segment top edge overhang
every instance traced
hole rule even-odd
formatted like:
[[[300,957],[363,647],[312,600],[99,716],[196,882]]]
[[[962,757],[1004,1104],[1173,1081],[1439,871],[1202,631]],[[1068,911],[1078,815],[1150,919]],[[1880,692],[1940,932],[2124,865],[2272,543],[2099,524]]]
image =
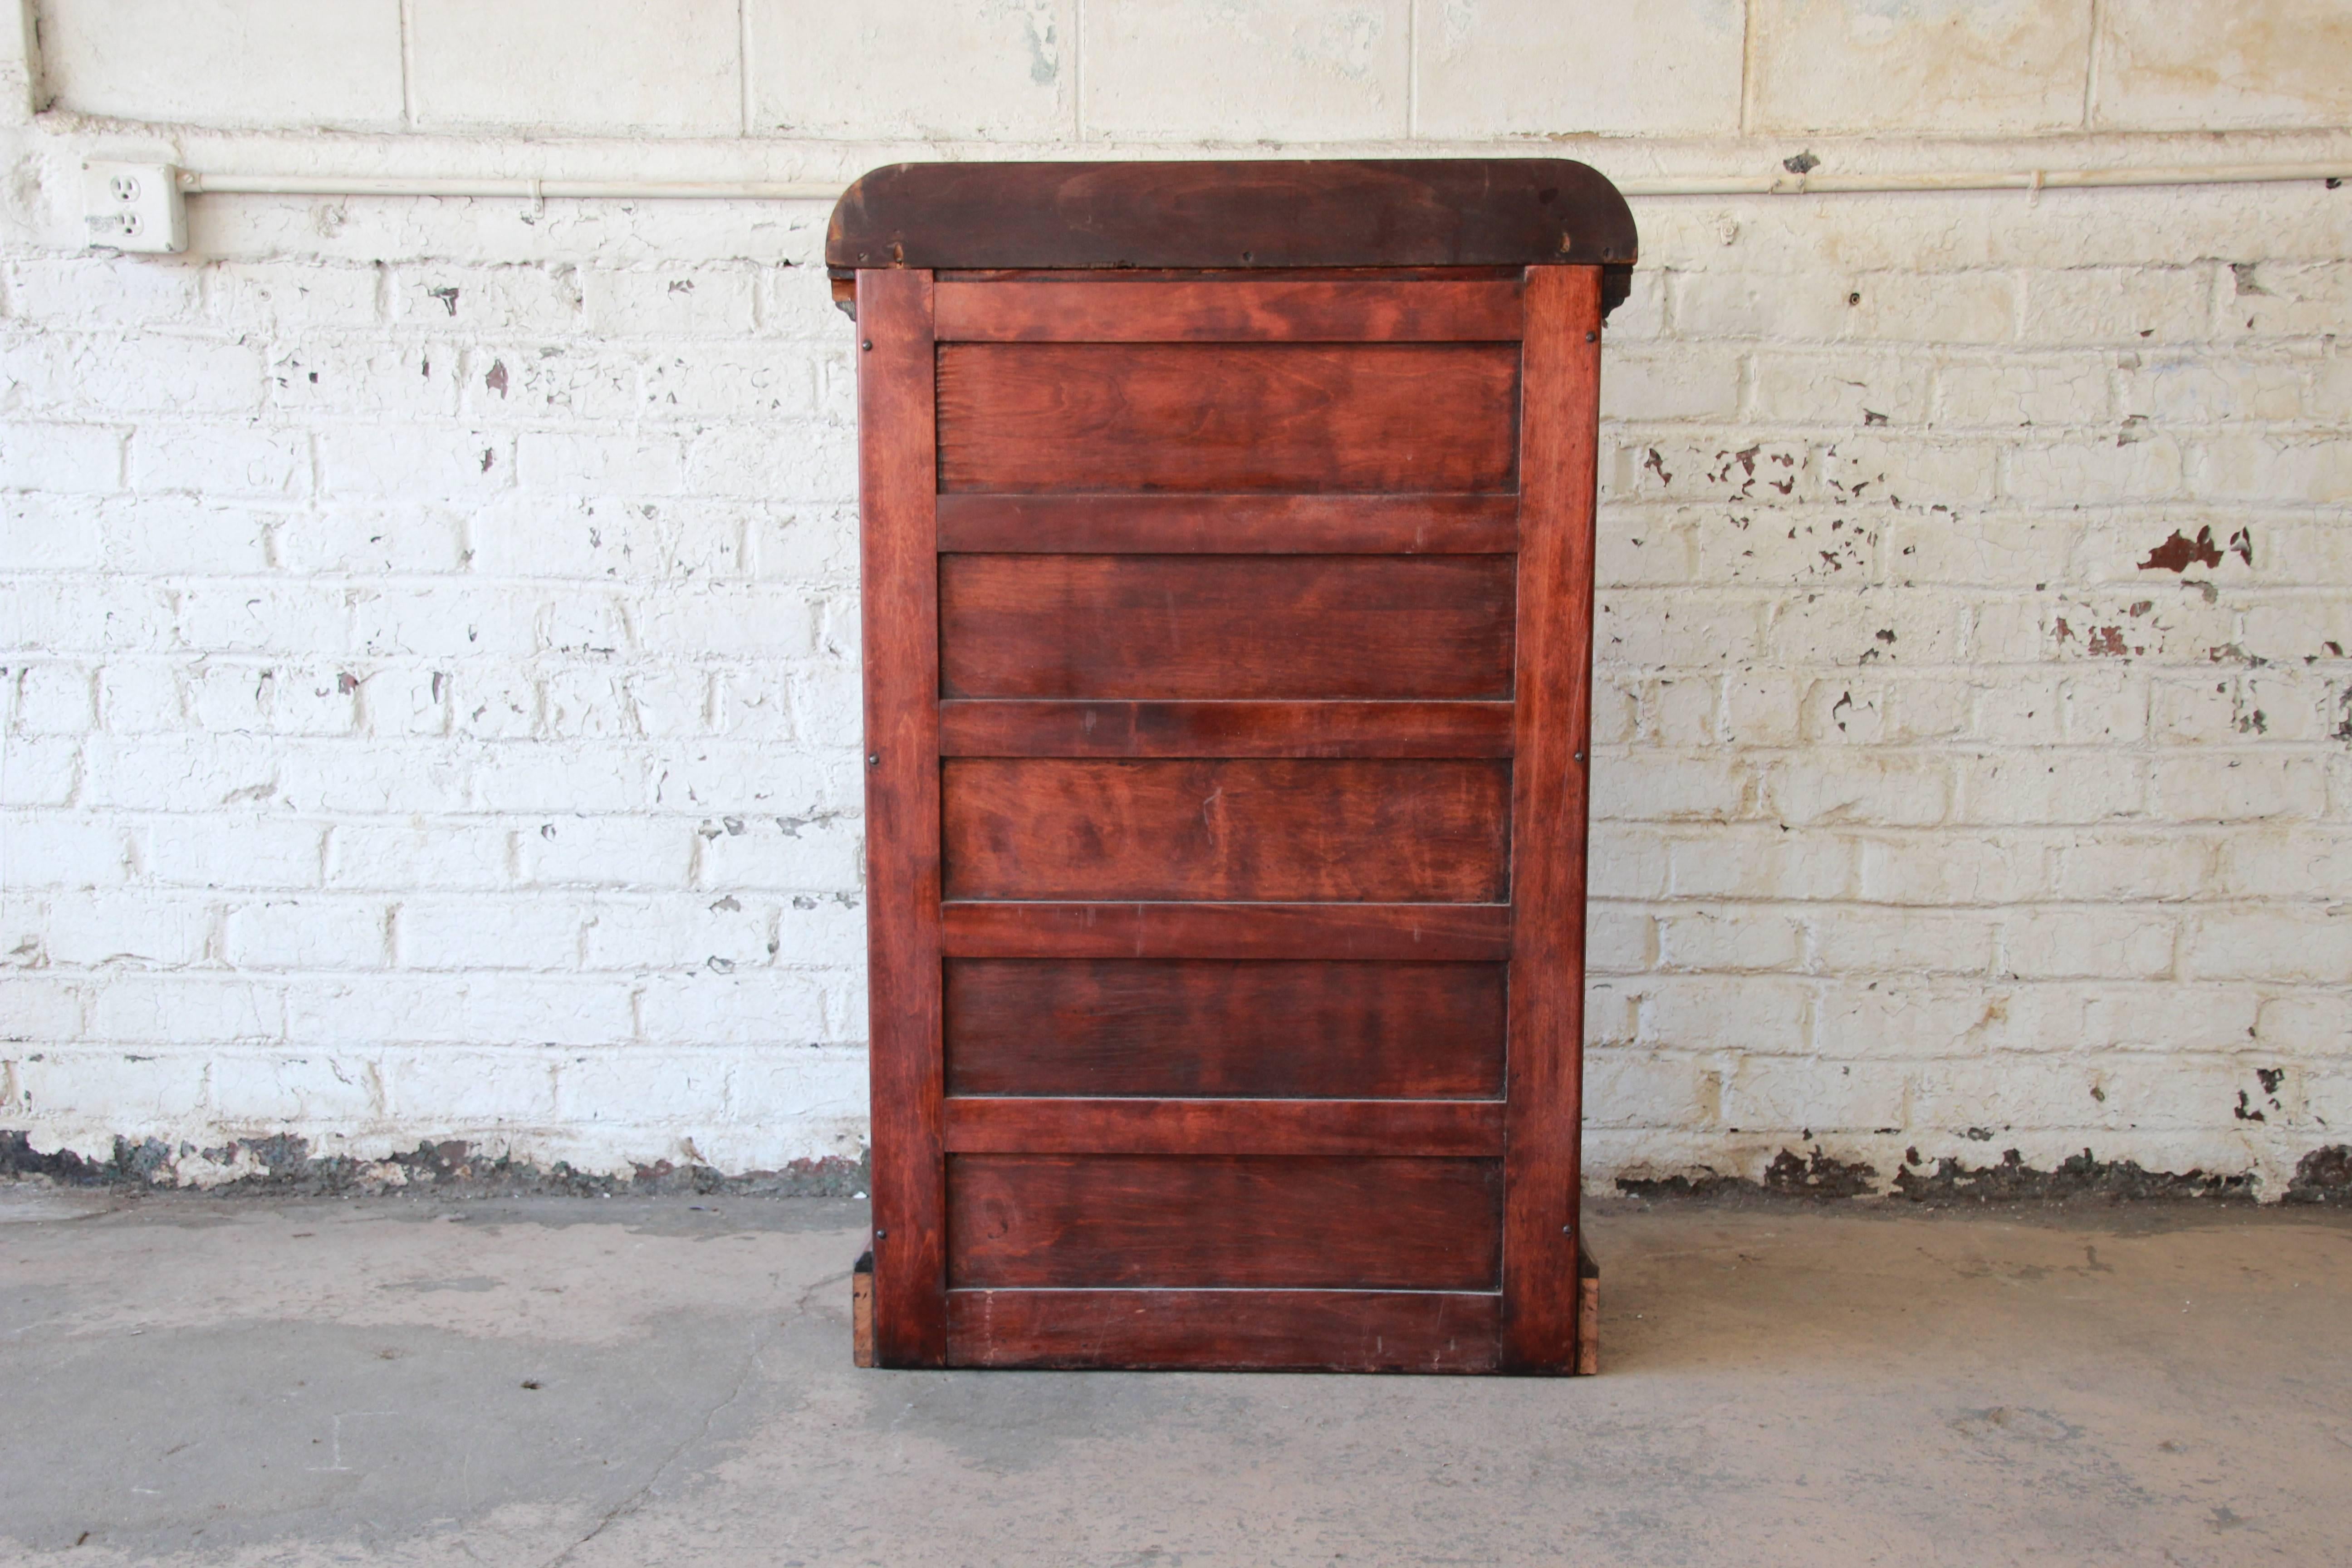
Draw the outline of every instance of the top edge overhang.
[[[1597,170],[1568,159],[1483,159],[898,163],[872,170],[850,185],[833,208],[825,263],[837,276],[863,268],[1256,268],[1584,265],[1627,268],[1636,260],[1637,232],[1624,197]]]

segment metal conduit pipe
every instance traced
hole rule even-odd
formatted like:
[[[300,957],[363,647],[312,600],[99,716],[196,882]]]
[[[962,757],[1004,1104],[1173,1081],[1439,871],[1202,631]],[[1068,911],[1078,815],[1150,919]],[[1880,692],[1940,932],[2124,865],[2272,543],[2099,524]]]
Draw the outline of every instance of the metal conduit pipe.
[[[2069,169],[1635,178],[1616,183],[1627,197],[1772,195],[2021,190],[2026,191],[2320,181],[2335,183],[2352,176],[2352,159],[2339,161]],[[831,202],[846,187],[837,182],[658,181],[236,174],[182,170],[177,178],[186,195],[254,195],[615,200],[705,199]]]

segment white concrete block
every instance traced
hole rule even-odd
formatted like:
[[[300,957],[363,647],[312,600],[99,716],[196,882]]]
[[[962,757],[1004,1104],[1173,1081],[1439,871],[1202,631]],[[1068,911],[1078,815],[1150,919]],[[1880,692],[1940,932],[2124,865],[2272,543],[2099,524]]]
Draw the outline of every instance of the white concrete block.
[[[1810,917],[1812,963],[1821,972],[1844,975],[1886,973],[1907,974],[1979,974],[1990,971],[1998,921],[1993,916],[1974,911],[1863,906],[1817,911]]]
[[[207,1107],[204,1054],[152,1049],[155,1041],[138,1040],[102,1047],[42,1050],[15,1062],[23,1107],[50,1124],[98,1126],[133,1139],[176,1132],[196,1124]]]
[[[2032,0],[1988,0],[1965,5],[1885,6],[1846,0],[1755,0],[1750,16],[1754,110],[1760,128],[1776,131],[2048,132],[2081,126],[2091,40],[2091,7],[2085,0],[2053,5]]]
[[[106,540],[106,565],[111,572],[145,576],[243,576],[266,573],[272,564],[270,534],[287,514],[277,501],[218,502],[200,495],[160,495],[111,499],[100,504],[98,514]]]
[[[347,1136],[383,1124],[388,1108],[380,1063],[370,1055],[331,1050],[286,1050],[222,1052],[211,1061],[208,1078],[213,1111],[225,1124],[253,1135],[267,1136],[292,1128]]]
[[[419,126],[435,130],[508,130],[545,134],[734,136],[745,128],[739,5],[725,0],[520,0],[487,7],[455,0],[411,0],[408,28],[413,90]]]
[[[323,492],[331,498],[384,498],[404,502],[481,500],[512,486],[516,468],[514,438],[499,431],[385,423],[363,427],[330,427],[318,435],[318,461]]]
[[[1990,358],[1948,363],[1935,375],[1936,424],[1953,428],[2097,426],[2108,421],[2111,406],[2109,358],[2084,354],[2059,356],[2011,352]]]
[[[394,973],[298,977],[286,983],[287,1036],[296,1043],[363,1045],[376,1042],[527,1047],[533,1045],[587,1046],[626,1041],[633,1033],[631,992],[625,984],[604,978],[482,973],[462,975]],[[455,1084],[445,1087],[445,1098],[417,1102],[418,1106],[470,1110],[481,1101]]]
[[[727,266],[669,267],[644,269],[585,268],[579,275],[585,326],[602,338],[656,335],[666,338],[709,336],[739,337],[752,331],[756,319],[755,295],[760,268],[740,263]]]
[[[1286,0],[1244,5],[1224,0],[1181,7],[1144,0],[1097,0],[1087,8],[1079,124],[1083,138],[1128,142],[1315,142],[1406,136],[1410,25],[1407,0],[1341,0],[1338,5]]]
[[[162,816],[152,817],[137,831],[138,860],[144,874],[163,885],[186,888],[287,889],[315,889],[320,883],[325,829],[320,823],[270,816],[239,818],[217,814],[204,816]]]
[[[675,346],[648,359],[644,365],[640,411],[645,417],[665,421],[730,420],[753,422],[805,416],[815,412],[815,385],[809,354],[797,343],[748,342]]]
[[[418,504],[360,502],[322,502],[280,517],[270,531],[269,543],[279,567],[304,575],[371,577],[398,574],[454,572],[463,563],[465,546],[461,517],[457,510]]]
[[[598,343],[501,341],[469,348],[458,381],[459,407],[467,418],[480,423],[608,424],[627,419],[637,411],[642,398],[642,357],[627,350]]]
[[[2032,503],[2055,506],[2161,500],[2181,492],[2184,456],[2173,440],[2128,426],[2119,437],[2095,440],[2069,440],[2014,448],[2006,456],[2002,479],[2002,495]]]
[[[2225,0],[2112,0],[2101,9],[2100,59],[2092,122],[2102,129],[2210,131],[2244,127],[2341,126],[2352,113],[2352,28],[2341,8],[2324,0],[2273,0],[2253,6]]]
[[[2003,923],[2000,963],[2004,973],[2026,978],[2122,979],[2164,979],[2174,972],[2176,921],[2168,914],[2147,910],[2069,907],[2030,910],[2012,915]]]
[[[1867,1060],[1843,1063],[1806,1058],[1750,1057],[1741,1061],[1724,1085],[1722,1114],[1727,1124],[1749,1131],[1800,1132],[1865,1130],[1881,1126],[1902,1126],[1906,1119],[1906,1073],[1885,1064]]]
[[[705,845],[699,865],[698,886],[716,890],[822,890],[857,886],[862,871],[862,822],[845,816],[825,815],[814,818],[762,814],[719,816],[699,828]]]
[[[276,409],[296,416],[364,416],[372,420],[445,418],[457,410],[459,354],[454,345],[428,341],[308,336],[272,353],[268,365],[270,402]]]
[[[203,268],[194,260],[141,257],[38,257],[14,260],[5,271],[8,317],[50,330],[105,328],[155,325],[186,327],[201,320]]]
[[[754,130],[764,132],[855,138],[967,138],[1014,142],[1046,141],[1070,134],[1076,68],[1077,0],[1018,0],[1013,4],[988,4],[982,0],[889,0],[847,8],[800,0],[752,0],[746,12]]]
[[[224,955],[231,966],[244,970],[377,970],[387,966],[389,911],[381,900],[312,897],[266,900],[230,907],[224,929]]]
[[[1587,132],[1659,134],[1730,133],[1739,128],[1746,17],[1738,0],[1682,0],[1634,9],[1549,5],[1540,0],[1448,0],[1418,17],[1415,39],[1416,134],[1430,138],[1472,140]]]
[[[43,889],[92,889],[121,884],[132,868],[133,858],[128,832],[117,820],[43,810],[0,813],[0,857],[5,857],[8,888],[13,893]]]
[[[210,262],[205,268],[205,313],[210,320],[238,332],[307,332],[320,330],[363,331],[375,328],[384,313],[385,269],[376,265],[325,265],[301,261],[226,260]]]
[[[556,1121],[555,1088],[561,1056],[519,1045],[509,1049],[385,1050],[379,1057],[389,1110],[409,1125],[435,1124],[452,1136],[509,1127],[549,1127]],[[322,1038],[321,1044],[342,1044],[331,1036]]]
[[[2201,914],[2188,923],[2183,941],[2183,973],[2202,979],[2245,979],[2342,986],[2352,975],[2352,914],[2337,912],[2344,905],[2317,910],[2290,909],[2225,910]]]
[[[595,918],[591,903],[579,900],[537,891],[523,899],[441,896],[402,900],[393,919],[397,964],[404,969],[464,973],[480,970],[560,971],[582,968],[583,926]],[[453,884],[436,879],[436,890]]]
[[[262,403],[261,353],[255,345],[158,332],[45,331],[27,337],[0,337],[0,385],[5,385],[9,406],[29,413],[71,417],[91,408],[115,415],[164,411],[188,414],[247,415],[257,413]]]
[[[707,971],[717,975],[741,973],[767,966],[777,957],[774,901],[698,893],[689,895],[599,897],[580,922],[577,935],[586,968],[624,973]]]
[[[1982,756],[1960,763],[1957,821],[1996,824],[2060,823],[2101,824],[2138,815],[2147,795],[2147,764],[2127,756],[2057,752]]]
[[[2220,321],[2223,333],[2241,338],[2309,338],[2337,331],[2352,300],[2352,265],[2332,252],[2324,260],[2245,263],[2232,266],[2233,281],[2221,300]]]
[[[825,1019],[825,986],[810,974],[786,971],[722,973],[706,968],[681,975],[656,975],[641,983],[642,1038],[650,1043],[695,1046],[732,1044],[782,1047],[811,1045],[833,1039]]]
[[[104,557],[102,522],[108,503],[94,497],[0,492],[0,570],[15,573],[62,571],[99,567]],[[0,426],[0,451],[5,450],[5,426]]]
[[[400,0],[339,0],[324,6],[298,0],[45,0],[39,10],[45,80],[60,108],[100,117],[236,127],[387,131],[401,128],[403,113]]]
[[[92,1038],[131,1044],[215,1045],[280,1038],[284,1035],[285,998],[276,984],[232,977],[194,974],[154,974],[126,972],[114,974],[93,991],[88,1026]]]
[[[85,665],[37,662],[0,668],[0,679],[8,683],[0,689],[0,711],[10,732],[30,735],[77,735],[94,726],[97,715],[95,670]]]
[[[260,426],[200,426],[155,424],[140,426],[131,444],[130,479],[133,487],[145,492],[183,491],[209,498],[236,496],[261,499],[306,495],[312,488],[311,438],[307,431]]]
[[[1788,971],[1799,968],[1804,960],[1806,937],[1804,925],[1787,912],[1742,907],[1659,914],[1656,922],[1656,965],[1663,969],[1718,973],[1748,971]]]
[[[500,825],[442,821],[429,825],[335,824],[325,852],[324,885],[339,889],[421,892],[500,889],[512,884],[513,828]]]
[[[80,424],[38,423],[12,419],[0,423],[0,489],[83,494],[112,492],[121,487],[127,430],[120,426]]]
[[[81,784],[84,763],[82,742],[74,736],[9,737],[0,764],[0,807],[64,806],[74,803]]]
[[[697,840],[693,822],[672,816],[627,817],[569,816],[548,819],[518,833],[520,881],[537,887],[674,888],[684,887],[693,868]]]
[[[2126,346],[2200,340],[2211,335],[2216,267],[2204,264],[2168,268],[2085,268],[2027,273],[2020,329],[2022,339],[2039,344],[2110,343]]]
[[[2318,758],[2238,752],[2219,752],[2204,755],[2163,757],[2152,765],[2154,803],[2164,817],[2176,822],[2243,822],[2280,817],[2311,819],[2323,815],[2326,798],[2324,763]]]

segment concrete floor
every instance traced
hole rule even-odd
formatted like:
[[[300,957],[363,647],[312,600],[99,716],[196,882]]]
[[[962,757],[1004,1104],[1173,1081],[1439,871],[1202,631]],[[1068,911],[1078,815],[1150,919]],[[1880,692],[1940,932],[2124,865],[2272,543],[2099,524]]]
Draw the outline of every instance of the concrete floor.
[[[862,1232],[862,1205],[814,1200],[134,1201],[0,1186],[0,1561],[47,1563],[905,1565],[1682,1564],[2325,1563],[2352,1562],[2352,1215],[2174,1206],[1942,1216],[1905,1210],[1595,1205],[1589,1226],[1604,1271],[1603,1377],[1568,1381],[1203,1375],[861,1373],[849,1366],[846,1270]]]

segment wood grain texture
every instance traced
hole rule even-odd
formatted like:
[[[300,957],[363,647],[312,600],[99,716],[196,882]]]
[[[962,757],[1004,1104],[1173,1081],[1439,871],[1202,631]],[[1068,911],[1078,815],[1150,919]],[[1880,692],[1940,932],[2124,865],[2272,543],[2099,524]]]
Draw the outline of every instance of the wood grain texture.
[[[1507,959],[1510,952],[1510,912],[1507,904],[1262,904],[1139,902],[950,902],[941,907],[944,952],[958,958],[1153,958],[1377,960],[1405,962],[1476,962]]]
[[[950,1364],[976,1367],[1134,1368],[1173,1370],[1322,1370],[1360,1373],[1475,1373],[1495,1371],[1499,1349],[1499,1297],[1489,1293],[1092,1289],[1088,1290],[956,1290],[949,1295]]]
[[[937,912],[940,901],[935,491],[930,278],[922,272],[866,272],[857,280],[863,350],[859,361],[861,567],[865,670],[870,1047],[876,1357],[885,1366],[937,1366],[945,1361],[944,1155],[941,1143],[941,964]]]
[[[1565,1373],[1576,1365],[1584,949],[1594,521],[1601,279],[1596,268],[1529,268],[1523,422],[1517,756],[1512,806],[1515,839],[1508,1079],[1507,1266],[1504,1280],[1504,1363],[1512,1372]]]
[[[1636,258],[1635,226],[1622,196],[1592,168],[1564,159],[1509,157],[1458,159],[899,163],[872,170],[855,182],[835,205],[824,254],[829,268],[1214,268],[1518,266],[1545,261],[1631,264]]]
[[[941,752],[946,756],[1412,758],[1508,757],[1514,742],[1510,702],[1346,701],[950,700],[941,705]]]
[[[1502,1093],[1505,993],[1502,965],[1471,963],[1168,960],[952,960],[946,974],[947,1089],[950,1096],[1013,1095],[1494,1099]]]
[[[1511,765],[1486,761],[1099,760],[962,758],[942,765],[941,814],[945,887],[950,900],[1006,900],[1486,902],[1507,897]]]
[[[1495,1158],[1503,1154],[1503,1106],[1500,1101],[1375,1100],[950,1098],[945,1101],[945,1142],[950,1154],[1219,1155],[1347,1156]]]
[[[948,697],[1199,699],[1473,699],[1510,695],[1515,573],[1509,556],[944,555],[940,562],[941,689]]]
[[[1244,279],[1172,282],[1097,279],[1082,281],[940,282],[936,334],[941,342],[1486,342],[1517,340],[1520,331],[1519,279],[1452,282],[1267,280]]]
[[[1507,553],[1517,549],[1517,498],[1509,494],[1015,494],[973,493],[939,498],[940,548],[944,552],[1055,553],[1465,554]]]
[[[1575,1372],[1580,1375],[1594,1375],[1599,1373],[1600,1270],[1580,1233],[1578,1249],[1578,1322]]]
[[[1489,491],[1514,488],[1518,353],[1506,344],[1234,345],[957,344],[938,351],[940,488],[951,491],[1117,491],[1125,490]]]
[[[949,1163],[950,1277],[954,1289],[1117,1287],[1475,1290],[1494,1289],[1499,1268],[1501,1173],[1497,1161],[1475,1159],[957,1154]]]

